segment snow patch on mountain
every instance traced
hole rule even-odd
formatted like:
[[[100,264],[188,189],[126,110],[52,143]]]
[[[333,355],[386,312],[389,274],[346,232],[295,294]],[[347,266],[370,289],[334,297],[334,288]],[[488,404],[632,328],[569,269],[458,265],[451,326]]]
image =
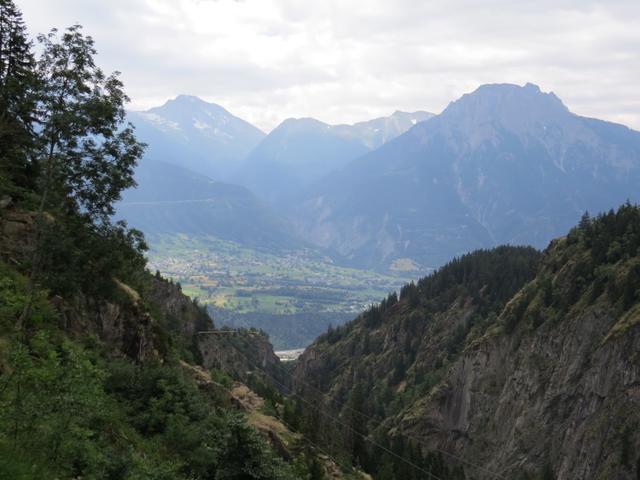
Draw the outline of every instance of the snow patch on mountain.
[[[148,112],[140,112],[140,116],[141,116],[146,120],[152,123],[162,129],[169,129],[173,130],[180,131],[181,129],[180,125],[176,122],[172,121],[154,113]]]

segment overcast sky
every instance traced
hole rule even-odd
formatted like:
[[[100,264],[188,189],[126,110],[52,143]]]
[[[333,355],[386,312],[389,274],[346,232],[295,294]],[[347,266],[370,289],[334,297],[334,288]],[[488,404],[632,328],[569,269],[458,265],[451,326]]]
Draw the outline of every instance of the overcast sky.
[[[78,21],[95,38],[99,63],[106,71],[120,70],[134,110],[155,106],[180,93],[193,94],[218,104],[267,131],[288,117],[311,116],[330,123],[349,123],[389,114],[396,110],[427,110],[438,113],[452,100],[486,82],[536,83],[545,91],[554,91],[574,113],[620,122],[640,131],[640,0],[603,1],[521,0],[461,1],[381,0],[17,0],[32,34],[48,31],[52,27],[64,28]]]

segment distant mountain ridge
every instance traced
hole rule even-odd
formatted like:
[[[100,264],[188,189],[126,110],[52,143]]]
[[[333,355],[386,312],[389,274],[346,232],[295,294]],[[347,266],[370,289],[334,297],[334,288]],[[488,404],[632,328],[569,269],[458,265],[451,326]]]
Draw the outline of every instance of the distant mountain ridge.
[[[164,105],[140,112],[128,112],[128,120],[135,125],[138,138],[148,144],[146,158],[173,163],[218,180],[227,180],[238,164],[265,136],[263,132],[249,123],[235,116],[218,104],[206,102],[195,96],[180,95],[173,99],[167,101]]]
[[[431,118],[433,114],[421,111],[409,113],[396,111],[393,115],[349,125],[330,125],[312,118],[291,118],[284,121],[273,130],[246,158],[235,182],[244,184],[261,197],[273,202],[291,199],[293,195],[324,176],[343,167],[350,161],[368,152],[377,148],[406,131],[417,123]]]
[[[449,105],[441,114],[395,112],[393,115],[351,125],[330,125],[311,118],[286,120],[267,135],[220,107],[193,97],[180,96],[155,109],[131,114],[141,136],[150,146],[145,160],[172,163],[217,180],[226,178],[244,186],[297,223],[297,234],[305,241],[332,252],[351,265],[382,270],[430,270],[465,252],[504,243],[542,246],[577,221],[584,210],[601,211],[628,200],[640,200],[640,134],[621,125],[574,115],[554,93],[544,93],[535,85],[492,84],[482,86]],[[181,212],[183,223],[196,209]]]
[[[342,129],[353,132],[372,150],[378,148],[389,141],[404,133],[418,123],[429,119],[436,116],[432,113],[424,111],[405,112],[397,110],[392,115],[384,117],[379,117],[371,120],[359,122],[352,125],[345,125],[341,124],[336,126],[337,129]]]
[[[195,236],[212,236],[250,246],[271,249],[292,248],[301,244],[291,236],[293,231],[288,223],[244,187],[220,181],[230,177],[240,161],[266,134],[220,106],[190,95],[180,95],[160,106],[141,112],[128,112],[128,118],[136,127],[136,135],[148,145],[146,154],[136,169],[135,178],[139,186],[125,192],[117,207],[117,218],[124,218],[133,226],[143,231],[152,241],[159,235],[185,234]]]
[[[543,245],[575,223],[585,210],[596,211],[610,208],[628,199],[637,201],[640,197],[640,134],[621,125],[583,117],[571,113],[553,93],[542,93],[536,85],[497,84],[484,86],[452,103],[438,116],[418,124],[402,135],[372,152],[352,161],[343,169],[331,174],[308,190],[296,207],[300,233],[316,245],[337,250],[356,265],[384,269],[401,259],[424,269],[435,267],[464,252],[501,243]]]
[[[258,248],[271,249],[295,248],[302,244],[294,238],[292,228],[286,221],[242,186],[218,182],[179,166],[159,161],[143,160],[135,172],[139,187],[125,192],[122,201],[118,203],[116,217],[126,219],[130,225],[143,231],[152,241],[160,235],[186,234],[192,236],[211,236]]]

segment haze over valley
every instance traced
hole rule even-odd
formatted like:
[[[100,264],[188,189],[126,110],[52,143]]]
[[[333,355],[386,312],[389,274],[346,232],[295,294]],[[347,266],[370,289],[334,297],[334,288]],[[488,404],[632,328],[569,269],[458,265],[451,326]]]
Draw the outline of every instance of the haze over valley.
[[[640,480],[640,88],[640,4],[637,0],[479,1],[127,0],[0,0],[0,480]]]
[[[640,197],[640,134],[624,126],[572,114],[559,98],[530,83],[522,86],[507,84],[484,85],[454,101],[441,114],[396,112],[389,116],[349,125],[328,125],[313,119],[287,119],[267,135],[219,106],[185,94],[148,111],[127,115],[149,147],[136,172],[137,188],[124,192],[117,215],[144,232],[151,246],[150,265],[184,285],[188,293],[209,307],[221,323],[261,328],[271,335],[280,348],[302,348],[330,325],[337,325],[408,280],[416,279],[464,253],[501,244],[544,246],[577,222],[585,211],[600,212]]]

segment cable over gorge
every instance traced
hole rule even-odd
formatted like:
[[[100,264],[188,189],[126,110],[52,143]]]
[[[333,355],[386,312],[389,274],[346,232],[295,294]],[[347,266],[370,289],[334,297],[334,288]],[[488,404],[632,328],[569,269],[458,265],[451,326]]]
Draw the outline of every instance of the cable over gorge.
[[[47,0],[0,0],[0,480],[639,480],[640,474],[640,211],[640,132],[624,125],[573,113],[573,109],[639,125],[634,106],[639,13],[629,2],[532,7],[508,0],[496,0],[494,9],[465,0],[441,9],[428,2],[321,2],[305,5],[279,0],[267,2],[139,1],[123,2]],[[482,78],[513,78],[525,62],[544,84],[481,84]],[[212,100],[221,101],[249,120],[242,119]],[[200,96],[178,93],[188,87]]]

